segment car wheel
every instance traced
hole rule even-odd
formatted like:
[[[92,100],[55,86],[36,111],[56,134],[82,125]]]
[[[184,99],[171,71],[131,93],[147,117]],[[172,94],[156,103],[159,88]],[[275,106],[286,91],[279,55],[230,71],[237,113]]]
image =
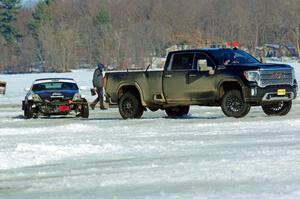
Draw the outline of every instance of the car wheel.
[[[231,117],[240,118],[245,116],[249,113],[251,106],[247,103],[244,102],[241,92],[237,90],[231,90],[227,92],[226,92],[222,99],[221,106],[223,112],[226,116]]]
[[[142,117],[144,110],[141,103],[140,98],[135,92],[132,92],[130,91],[126,93],[119,99],[119,103],[118,103],[120,115],[121,115],[123,119],[132,119],[136,118],[137,119]]]
[[[274,104],[262,105],[262,110],[263,108],[264,113],[270,116],[283,116],[288,114],[291,109],[292,105],[292,101],[287,101],[289,102],[279,102]]]
[[[28,102],[29,103],[25,104],[24,111],[24,115],[25,119],[29,119],[33,118],[34,114],[33,116],[33,112],[32,103]]]
[[[170,117],[174,118],[175,117],[182,117],[183,115],[187,115],[189,112],[190,106],[179,106],[175,107],[170,107],[165,109],[166,114]]]
[[[82,105],[81,110],[81,117],[84,118],[89,118],[89,107],[87,102],[86,102]]]

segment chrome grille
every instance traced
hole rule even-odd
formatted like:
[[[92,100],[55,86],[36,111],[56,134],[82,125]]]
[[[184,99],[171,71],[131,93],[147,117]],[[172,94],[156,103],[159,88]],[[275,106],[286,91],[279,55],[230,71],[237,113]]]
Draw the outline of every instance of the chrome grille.
[[[292,69],[283,69],[281,70],[260,70],[259,75],[258,85],[261,87],[264,87],[274,85],[293,85],[294,81],[294,79]]]

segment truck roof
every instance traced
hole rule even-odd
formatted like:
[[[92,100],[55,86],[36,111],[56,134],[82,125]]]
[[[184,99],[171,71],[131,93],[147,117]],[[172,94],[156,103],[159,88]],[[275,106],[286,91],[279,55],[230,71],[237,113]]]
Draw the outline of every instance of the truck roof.
[[[173,51],[169,52],[172,53],[179,53],[184,52],[182,53],[187,52],[200,52],[207,51],[205,52],[210,51],[214,51],[227,50],[225,49],[230,50],[228,49],[232,50],[232,48],[200,48],[196,49],[183,50]]]

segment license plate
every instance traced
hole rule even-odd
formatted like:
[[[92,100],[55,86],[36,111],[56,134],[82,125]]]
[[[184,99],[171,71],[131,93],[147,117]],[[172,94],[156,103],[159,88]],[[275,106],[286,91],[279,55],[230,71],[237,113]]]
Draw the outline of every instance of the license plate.
[[[70,107],[68,106],[67,106],[62,105],[58,106],[58,111],[61,112],[69,112],[70,111]]]
[[[279,89],[278,88],[277,93],[278,96],[282,96],[286,95],[286,89]]]

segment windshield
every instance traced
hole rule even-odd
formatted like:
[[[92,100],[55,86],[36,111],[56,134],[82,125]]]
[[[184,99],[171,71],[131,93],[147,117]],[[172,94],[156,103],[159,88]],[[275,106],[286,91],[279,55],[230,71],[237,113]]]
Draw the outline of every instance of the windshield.
[[[230,49],[226,49],[225,51],[224,49],[224,65],[244,64],[248,64],[259,63],[259,61],[249,54],[241,50]]]
[[[56,90],[78,90],[78,86],[74,83],[64,82],[46,82],[48,83],[44,83],[34,84],[32,88],[32,91],[37,92],[35,91],[39,91]]]

